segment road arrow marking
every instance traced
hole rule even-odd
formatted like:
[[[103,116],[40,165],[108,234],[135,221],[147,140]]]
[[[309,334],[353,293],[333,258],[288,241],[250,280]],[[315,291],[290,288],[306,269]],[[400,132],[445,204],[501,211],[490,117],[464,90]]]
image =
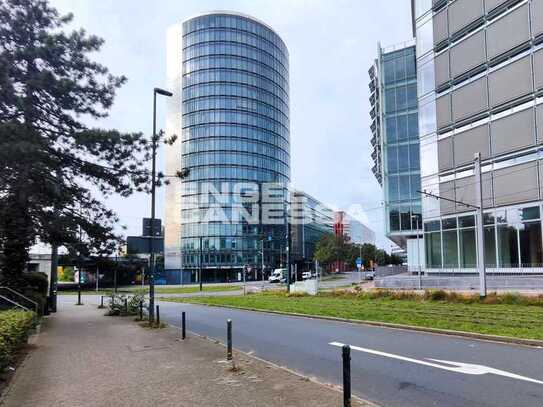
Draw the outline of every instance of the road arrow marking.
[[[452,372],[473,375],[491,374],[529,382],[539,384],[543,384],[543,381],[536,380],[531,378],[481,365],[472,364],[427,358],[426,360],[420,360],[403,356],[379,351],[350,345],[351,349],[366,353],[418,364],[420,365],[432,367]],[[344,344],[339,342],[331,342],[329,345],[340,347],[344,346]],[[438,362],[443,364],[432,363],[428,361]]]

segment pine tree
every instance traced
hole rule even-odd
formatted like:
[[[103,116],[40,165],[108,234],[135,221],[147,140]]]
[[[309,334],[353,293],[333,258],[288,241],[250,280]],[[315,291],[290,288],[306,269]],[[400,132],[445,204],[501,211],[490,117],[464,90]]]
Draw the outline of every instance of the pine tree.
[[[95,190],[106,197],[112,194],[127,196],[134,192],[148,190],[150,178],[146,163],[149,158],[150,144],[141,133],[125,134],[118,131],[90,128],[82,122],[106,117],[113,103],[116,90],[127,81],[125,77],[112,75],[105,66],[93,61],[88,55],[100,50],[103,40],[82,30],[66,33],[64,28],[72,19],[72,15],[62,16],[44,0],[0,0],[0,254],[0,280],[18,279],[28,260],[29,248],[37,241],[60,244],[80,253],[80,234],[85,234],[86,251],[109,252],[118,238],[114,231],[118,216],[90,193]]]

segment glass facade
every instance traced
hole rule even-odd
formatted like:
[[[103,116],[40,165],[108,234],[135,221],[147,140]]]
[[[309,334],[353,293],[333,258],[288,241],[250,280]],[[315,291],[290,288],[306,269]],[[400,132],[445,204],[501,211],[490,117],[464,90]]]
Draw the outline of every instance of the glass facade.
[[[484,213],[484,221],[485,263],[488,268],[515,269],[538,268],[543,266],[541,211],[540,206],[529,206],[525,207],[516,207],[492,210]],[[429,269],[475,269],[477,265],[475,218],[474,214],[469,214],[425,222],[424,227],[426,250],[426,264]]]
[[[300,266],[298,271],[304,270],[311,267],[317,242],[327,233],[333,234],[334,212],[320,202],[301,191],[295,191],[291,193],[292,241],[292,251],[293,261]]]
[[[251,214],[257,218],[257,223],[237,218],[233,213],[249,208],[238,199],[245,193],[235,185],[250,183],[261,192],[263,183],[277,183],[281,203],[284,199],[290,176],[289,89],[288,51],[284,43],[274,31],[264,24],[246,16],[236,14],[220,13],[199,16],[182,23],[182,108],[181,167],[189,170],[189,177],[182,182],[181,199],[181,232],[182,269],[191,273],[193,282],[200,263],[203,269],[202,281],[221,281],[238,279],[243,267],[259,268],[262,261],[261,241],[265,240],[264,263],[272,267],[279,265],[281,249],[284,245],[284,216],[275,224],[263,224],[260,212]],[[209,214],[210,210],[221,213],[222,219],[202,218],[203,213]],[[215,191],[210,198],[203,191],[204,186]]]
[[[383,171],[383,186],[385,193],[385,201],[387,225],[387,234],[392,235],[399,232],[405,232],[410,233],[417,229],[417,221],[422,225],[421,219],[420,188],[419,130],[417,100],[417,77],[415,51],[415,47],[411,46],[401,49],[382,53],[380,57],[380,84],[382,104],[381,108],[383,125],[382,131]]]

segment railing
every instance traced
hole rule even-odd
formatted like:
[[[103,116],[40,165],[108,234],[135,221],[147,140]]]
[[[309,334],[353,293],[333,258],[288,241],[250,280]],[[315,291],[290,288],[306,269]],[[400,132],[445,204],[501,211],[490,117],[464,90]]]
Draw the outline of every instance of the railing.
[[[28,306],[29,304],[27,303],[33,304],[29,307],[33,308],[37,315],[39,315],[39,304],[35,301],[27,297],[15,290],[9,287],[4,286],[0,286],[0,290],[6,291],[16,296],[17,296],[18,299],[22,299],[26,301]],[[0,295],[1,298],[8,299],[10,303],[14,303],[20,305],[17,301],[13,300],[9,300],[9,298],[4,295]],[[22,307],[29,311],[31,309],[28,307]]]
[[[24,310],[25,311],[31,311],[30,309],[24,306],[9,298],[2,295],[0,295],[0,299],[4,300],[11,304],[13,306],[18,307]]]

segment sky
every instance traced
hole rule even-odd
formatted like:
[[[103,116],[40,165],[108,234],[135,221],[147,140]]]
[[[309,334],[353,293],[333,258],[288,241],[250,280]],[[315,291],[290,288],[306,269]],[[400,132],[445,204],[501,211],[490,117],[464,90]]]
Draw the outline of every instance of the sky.
[[[384,237],[384,213],[382,207],[382,190],[371,172],[372,162],[371,158],[368,71],[376,56],[378,41],[385,47],[411,39],[410,0],[375,1],[371,0],[116,0],[49,0],[62,13],[74,13],[74,20],[69,29],[84,28],[88,33],[103,37],[105,43],[100,53],[93,55],[96,60],[106,65],[113,74],[128,76],[128,81],[118,93],[109,117],[91,125],[133,132],[140,131],[150,136],[152,129],[152,91],[154,87],[164,87],[166,82],[166,31],[168,27],[200,13],[216,10],[230,10],[248,14],[269,24],[286,42],[290,55],[291,180],[293,185],[332,207],[350,210],[376,232],[378,246],[390,250],[390,242]],[[141,217],[150,216],[150,198],[142,193],[128,198],[110,197],[105,203],[118,213],[128,235],[141,235]],[[165,104],[158,101],[158,128],[165,128]],[[163,216],[163,191],[159,191],[156,216]],[[163,156],[159,154],[159,169],[163,169]]]

